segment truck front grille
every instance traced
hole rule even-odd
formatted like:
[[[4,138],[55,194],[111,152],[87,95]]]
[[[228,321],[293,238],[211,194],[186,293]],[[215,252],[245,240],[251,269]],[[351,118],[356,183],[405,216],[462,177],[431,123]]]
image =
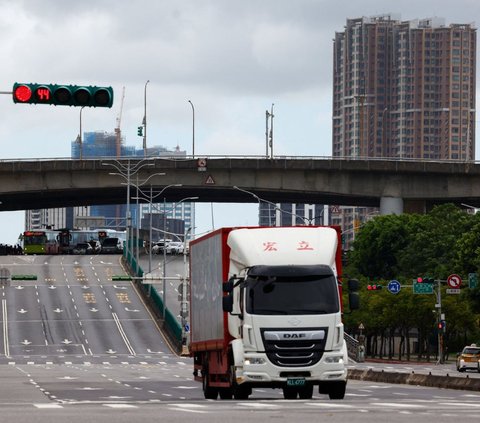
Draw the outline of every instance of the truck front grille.
[[[277,328],[273,329],[263,329],[261,332],[266,354],[269,360],[275,365],[282,367],[305,367],[312,366],[319,362],[323,355],[327,338],[328,328],[302,328],[302,330],[282,329]]]

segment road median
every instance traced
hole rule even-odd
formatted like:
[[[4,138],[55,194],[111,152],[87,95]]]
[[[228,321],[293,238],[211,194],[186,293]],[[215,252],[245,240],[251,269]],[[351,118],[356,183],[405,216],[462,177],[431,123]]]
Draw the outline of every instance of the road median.
[[[391,372],[383,370],[363,369],[348,369],[348,375],[349,379],[354,380],[369,381],[387,383],[403,384],[451,389],[480,391],[480,379],[465,377],[458,377],[447,375],[443,376],[428,374],[422,374],[413,372],[409,373]]]

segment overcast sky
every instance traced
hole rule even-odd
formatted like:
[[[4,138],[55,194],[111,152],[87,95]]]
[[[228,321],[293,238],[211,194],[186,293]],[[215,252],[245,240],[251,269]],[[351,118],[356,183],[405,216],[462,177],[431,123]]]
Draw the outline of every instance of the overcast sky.
[[[274,102],[274,153],[278,155],[331,156],[332,40],[336,31],[342,31],[347,18],[393,13],[405,20],[435,16],[445,18],[446,23],[474,23],[480,15],[480,2],[476,0],[439,1],[335,0],[136,0],[0,0],[0,91],[11,91],[14,82],[25,82],[105,85],[114,87],[115,99],[112,109],[84,109],[82,116],[83,130],[113,132],[119,112],[123,86],[125,93],[121,128],[128,145],[142,146],[136,131],[143,117],[145,83],[148,79],[147,93],[148,145],[162,145],[171,149],[177,146],[192,154],[192,110],[188,100],[195,105],[195,155],[265,155],[265,112]],[[71,143],[79,133],[79,108],[13,104],[10,95],[0,95],[0,159],[70,157]],[[232,215],[226,205],[214,205],[214,226],[257,223],[256,205],[242,205],[243,213],[233,222],[225,218]],[[0,242],[14,242],[23,228],[23,213],[0,213]],[[197,232],[211,228],[210,205],[198,206]]]

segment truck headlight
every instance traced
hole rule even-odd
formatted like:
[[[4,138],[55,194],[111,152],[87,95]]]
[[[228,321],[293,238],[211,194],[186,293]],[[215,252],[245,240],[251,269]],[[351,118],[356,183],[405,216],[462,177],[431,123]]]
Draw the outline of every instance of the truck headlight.
[[[325,358],[325,362],[328,363],[343,363],[343,355],[335,355],[333,356],[328,356]]]
[[[264,358],[260,357],[250,357],[245,359],[245,365],[261,365],[266,363],[266,361]]]

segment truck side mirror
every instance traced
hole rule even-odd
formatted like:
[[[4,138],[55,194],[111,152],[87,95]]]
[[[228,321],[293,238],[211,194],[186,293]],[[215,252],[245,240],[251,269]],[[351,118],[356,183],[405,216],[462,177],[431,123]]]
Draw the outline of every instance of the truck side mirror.
[[[229,293],[233,292],[236,275],[235,275],[230,278],[229,279],[228,281],[224,282],[222,287],[224,293]]]
[[[229,294],[230,295],[223,296],[222,299],[222,303],[223,311],[226,312],[231,313],[233,310],[233,295]]]
[[[223,292],[226,293],[231,293],[233,291],[234,285],[233,281],[229,280],[229,281],[223,283]]]

